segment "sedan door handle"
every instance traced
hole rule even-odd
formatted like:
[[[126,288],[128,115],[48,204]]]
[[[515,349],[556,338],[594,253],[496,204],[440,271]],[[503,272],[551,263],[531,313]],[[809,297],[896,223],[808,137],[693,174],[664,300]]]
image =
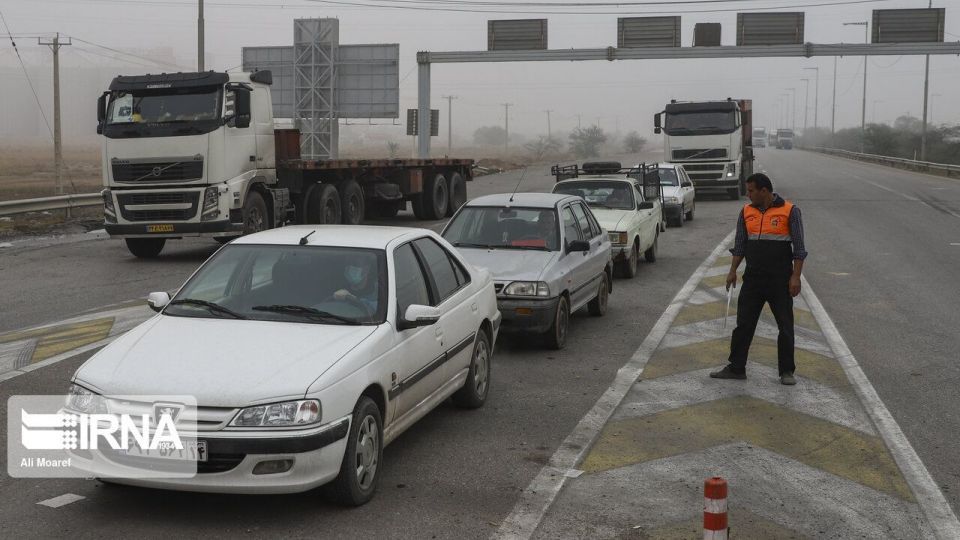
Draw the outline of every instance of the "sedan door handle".
[[[475,302],[471,304],[471,310],[476,313],[478,310],[478,306]]]

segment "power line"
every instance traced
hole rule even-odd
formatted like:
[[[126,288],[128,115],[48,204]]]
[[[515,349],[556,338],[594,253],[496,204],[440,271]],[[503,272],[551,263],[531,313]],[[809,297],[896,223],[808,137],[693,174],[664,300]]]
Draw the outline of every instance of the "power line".
[[[164,66],[176,68],[178,70],[183,70],[190,71],[190,69],[179,65],[152,59],[151,58],[131,53],[116,49],[97,43],[79,38],[75,36],[67,36],[74,40],[83,43],[119,54],[144,60],[158,66]]]
[[[51,137],[53,137],[53,132],[48,121],[37,93],[23,61],[14,39],[10,33],[10,29],[1,10],[0,13],[0,17],[8,34],[12,46],[15,52],[30,88],[34,96],[39,110],[43,120]]]

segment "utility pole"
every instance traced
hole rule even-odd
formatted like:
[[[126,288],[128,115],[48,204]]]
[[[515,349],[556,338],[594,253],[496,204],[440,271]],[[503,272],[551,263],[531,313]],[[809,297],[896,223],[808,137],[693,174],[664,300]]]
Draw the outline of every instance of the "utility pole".
[[[509,143],[509,107],[514,104],[508,103],[503,103],[504,108],[505,112],[505,131],[504,154],[506,155],[508,151]]]
[[[553,110],[545,110],[544,112],[546,113],[547,117],[548,136],[548,140],[553,137],[552,136],[551,121],[550,115],[552,111]]]
[[[458,99],[458,96],[454,96],[442,96],[442,98],[448,100],[448,155],[452,155],[452,100]]]
[[[205,52],[204,51],[204,40],[205,42],[204,33],[204,5],[203,0],[198,0],[198,63],[197,61],[198,68],[198,72],[202,72],[205,70],[204,61]]]
[[[942,97],[942,94],[938,93],[934,93],[930,95],[930,107],[929,112],[930,122],[932,125],[933,121],[933,98],[938,97]]]
[[[833,90],[832,93],[832,104],[831,127],[831,145],[835,145],[835,124],[836,102],[836,92],[837,72],[838,58],[834,56]]]
[[[865,148],[865,125],[867,78],[868,56],[864,56],[863,83],[862,111],[860,141],[860,152],[864,154]],[[869,21],[862,21],[860,22],[844,23],[844,26],[865,26],[865,43],[869,43]]]
[[[803,125],[804,135],[808,135],[806,134],[808,123],[807,124],[808,115],[809,91],[809,84],[810,80],[807,78],[805,78],[800,80],[805,83],[805,97],[804,116]]]
[[[578,120],[577,126],[578,130],[582,128],[581,127],[582,114],[579,113],[576,115]]]
[[[814,129],[817,130],[819,126],[818,123],[818,113],[819,107],[818,103],[819,89],[819,67],[807,67],[803,70],[815,70],[815,91],[814,124]]]
[[[72,44],[71,41],[64,42],[60,40],[58,32],[52,41],[43,41],[43,39],[38,39],[38,44],[50,46],[53,54],[53,83],[54,105],[54,141],[55,163],[55,189],[57,195],[63,195],[62,170],[63,172],[62,153],[61,112],[60,101],[60,78],[59,55],[61,46],[68,46]]]
[[[925,70],[924,85],[923,114],[921,139],[920,160],[922,161],[926,161],[926,149],[928,118],[928,104],[929,82],[929,76],[930,56],[925,54]],[[932,0],[929,0],[928,4],[928,8],[932,8]]]

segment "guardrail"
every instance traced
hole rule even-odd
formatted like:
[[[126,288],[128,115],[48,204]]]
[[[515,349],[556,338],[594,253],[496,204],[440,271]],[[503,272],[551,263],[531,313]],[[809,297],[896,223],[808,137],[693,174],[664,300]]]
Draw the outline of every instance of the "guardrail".
[[[831,155],[835,155],[861,161],[875,163],[897,168],[922,172],[949,177],[960,177],[960,165],[943,164],[870,154],[853,152],[845,150],[820,147],[812,147],[810,150]]]
[[[103,205],[103,199],[101,193],[92,193],[76,194],[7,201],[0,201],[0,216],[5,216],[31,212],[71,209],[76,208]]]

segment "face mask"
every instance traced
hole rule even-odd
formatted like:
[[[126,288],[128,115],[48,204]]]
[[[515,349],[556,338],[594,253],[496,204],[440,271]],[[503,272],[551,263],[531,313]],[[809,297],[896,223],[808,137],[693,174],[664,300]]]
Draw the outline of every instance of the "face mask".
[[[346,280],[352,285],[359,285],[363,281],[364,273],[363,268],[355,266],[347,266],[344,273]]]

